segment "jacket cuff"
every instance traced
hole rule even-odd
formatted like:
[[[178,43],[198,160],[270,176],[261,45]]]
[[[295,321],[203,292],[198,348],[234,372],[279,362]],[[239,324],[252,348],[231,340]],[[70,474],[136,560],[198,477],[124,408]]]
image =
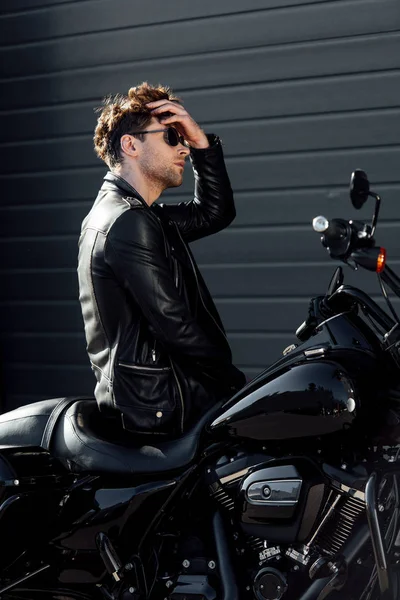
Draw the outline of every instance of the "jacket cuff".
[[[222,151],[222,144],[220,138],[216,134],[210,133],[205,135],[209,142],[209,147],[205,148],[194,148],[190,147],[190,155],[194,160],[199,159],[201,160],[202,157],[207,157],[208,155],[212,155]]]

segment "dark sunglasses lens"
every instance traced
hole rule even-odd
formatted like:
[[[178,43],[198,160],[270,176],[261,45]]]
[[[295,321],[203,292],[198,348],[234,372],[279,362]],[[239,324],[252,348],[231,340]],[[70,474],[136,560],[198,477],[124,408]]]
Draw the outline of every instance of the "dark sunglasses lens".
[[[175,128],[171,127],[167,129],[166,134],[166,140],[168,144],[172,146],[177,146],[180,142],[183,146],[185,141],[183,136],[179,134]]]
[[[166,133],[166,137],[167,143],[171,146],[177,146],[179,142],[179,137],[178,133],[175,128],[169,127]]]

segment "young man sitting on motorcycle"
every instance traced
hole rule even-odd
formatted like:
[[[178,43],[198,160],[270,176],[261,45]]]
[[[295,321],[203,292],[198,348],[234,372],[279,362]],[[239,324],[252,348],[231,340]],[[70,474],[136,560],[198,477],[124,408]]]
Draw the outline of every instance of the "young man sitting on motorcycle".
[[[178,435],[217,401],[230,396],[245,384],[244,374],[233,366],[231,352],[219,315],[187,243],[225,229],[235,217],[233,196],[219,138],[212,134],[206,135],[168,88],[143,84],[130,89],[127,95],[119,95],[105,99],[95,130],[94,143],[96,154],[110,167],[93,207],[83,222],[79,246],[79,288],[89,357],[97,380],[95,394],[100,410],[109,415],[121,414],[124,429],[143,434]],[[194,200],[177,204],[156,204],[163,190],[182,185],[185,161],[189,156],[195,177]]]

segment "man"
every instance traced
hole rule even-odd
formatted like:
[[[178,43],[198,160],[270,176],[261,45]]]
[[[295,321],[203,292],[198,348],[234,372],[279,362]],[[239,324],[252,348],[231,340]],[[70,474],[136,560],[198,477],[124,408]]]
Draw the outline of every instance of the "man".
[[[96,153],[110,168],[91,211],[83,222],[80,240],[78,274],[88,353],[97,381],[95,395],[100,409],[107,414],[121,414],[124,428],[139,433],[178,435],[218,400],[233,395],[245,382],[244,375],[232,365],[231,353],[220,318],[187,243],[222,230],[235,218],[233,197],[219,139],[214,135],[206,135],[168,88],[151,86],[145,83],[129,90],[128,95],[107,98],[101,111],[95,131],[94,142]],[[185,160],[189,155],[195,175],[195,195],[192,201],[175,205],[155,205],[163,190],[182,185]]]

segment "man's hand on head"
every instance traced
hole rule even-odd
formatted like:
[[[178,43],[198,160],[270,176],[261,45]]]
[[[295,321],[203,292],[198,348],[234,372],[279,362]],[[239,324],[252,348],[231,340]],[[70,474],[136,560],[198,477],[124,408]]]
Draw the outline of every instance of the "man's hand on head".
[[[197,122],[193,119],[182,105],[176,102],[165,100],[151,102],[146,105],[150,110],[152,115],[157,118],[162,125],[169,126],[174,126],[183,137],[189,146],[196,149],[204,149],[209,147],[209,142],[204,132]],[[170,113],[165,116],[164,113]]]

